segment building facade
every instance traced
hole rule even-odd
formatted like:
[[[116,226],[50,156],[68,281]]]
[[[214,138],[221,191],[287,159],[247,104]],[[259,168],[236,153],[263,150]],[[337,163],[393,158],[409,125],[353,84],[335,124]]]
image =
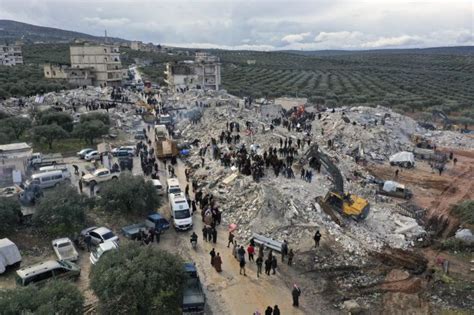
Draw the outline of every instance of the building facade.
[[[23,64],[23,60],[21,46],[19,45],[11,45],[7,44],[5,45],[0,45],[0,65],[11,66],[17,65],[19,64]]]
[[[52,79],[63,79],[68,80],[69,84],[73,86],[73,87],[90,86],[94,84],[94,79],[95,77],[93,69],[89,68],[72,68],[65,65],[61,65],[45,64],[43,66],[44,74],[45,78]]]
[[[12,144],[0,145],[0,188],[10,186],[14,184],[18,184],[22,182],[26,177],[28,169],[28,161],[31,156],[33,152],[32,148],[28,144],[24,143],[14,143]]]
[[[218,58],[207,53],[197,52],[194,60],[190,60],[167,63],[165,73],[166,78],[165,81],[171,90],[184,89],[193,89],[216,90],[220,90],[221,80],[221,65]]]
[[[92,85],[99,86],[120,86],[124,75],[124,71],[121,64],[119,48],[107,45],[89,45],[86,44],[82,45],[78,45],[70,46],[71,69],[90,70],[93,75],[92,80]]]

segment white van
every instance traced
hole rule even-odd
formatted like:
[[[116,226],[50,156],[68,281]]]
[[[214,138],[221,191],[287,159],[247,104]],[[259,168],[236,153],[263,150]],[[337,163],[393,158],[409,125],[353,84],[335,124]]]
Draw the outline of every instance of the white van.
[[[64,181],[70,179],[60,170],[56,170],[54,171],[50,171],[42,173],[34,174],[33,174],[31,178],[31,182],[40,185],[38,186],[44,189],[44,188],[48,188],[57,186]]]
[[[57,170],[61,170],[66,178],[71,178],[71,174],[69,170],[66,165],[53,165],[49,166],[39,167],[39,173],[43,173]]]
[[[172,215],[173,220],[173,224],[176,230],[186,230],[191,229],[193,225],[192,218],[188,203],[183,192],[174,194],[172,193],[169,194],[170,207]]]
[[[182,192],[181,187],[180,189],[180,184],[177,178],[171,178],[167,180],[167,194],[171,195],[172,194],[178,194]]]

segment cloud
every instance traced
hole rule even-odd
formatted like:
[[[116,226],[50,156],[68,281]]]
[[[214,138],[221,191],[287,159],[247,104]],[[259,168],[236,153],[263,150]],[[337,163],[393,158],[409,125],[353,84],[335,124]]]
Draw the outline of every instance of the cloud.
[[[305,33],[295,34],[290,34],[285,36],[280,40],[287,43],[291,43],[300,42],[302,41],[312,33],[306,32]]]
[[[113,27],[126,26],[129,22],[130,24],[131,20],[127,18],[102,18],[96,17],[88,18],[90,17],[86,17],[82,19],[84,20],[83,21],[100,26],[107,27]]]
[[[362,44],[362,48],[385,48],[414,46],[419,45],[424,43],[424,40],[417,36],[401,35],[403,36],[391,37],[381,37],[376,40],[367,42]]]
[[[341,31],[337,32],[321,32],[315,37],[314,41],[318,43],[325,42],[337,42],[351,40],[356,40],[363,36],[364,35],[360,32],[356,31]]]

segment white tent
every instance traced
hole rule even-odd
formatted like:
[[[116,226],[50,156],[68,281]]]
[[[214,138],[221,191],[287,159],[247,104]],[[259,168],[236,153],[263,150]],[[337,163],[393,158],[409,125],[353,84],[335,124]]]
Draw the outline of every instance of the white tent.
[[[415,164],[415,160],[414,155],[412,152],[402,151],[390,156],[389,161],[394,163],[398,163],[409,162],[413,165]]]

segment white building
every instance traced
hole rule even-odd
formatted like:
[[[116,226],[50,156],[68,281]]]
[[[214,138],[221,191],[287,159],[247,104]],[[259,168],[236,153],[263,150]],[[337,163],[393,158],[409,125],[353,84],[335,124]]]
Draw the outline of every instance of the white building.
[[[26,176],[28,165],[28,161],[31,156],[33,152],[32,148],[28,144],[24,143],[11,143],[13,144],[0,145],[0,187],[10,186],[15,183],[21,183]]]
[[[0,65],[11,66],[13,66],[19,64],[23,64],[23,60],[21,46],[19,45],[10,45],[6,44],[8,45],[0,45]]]

